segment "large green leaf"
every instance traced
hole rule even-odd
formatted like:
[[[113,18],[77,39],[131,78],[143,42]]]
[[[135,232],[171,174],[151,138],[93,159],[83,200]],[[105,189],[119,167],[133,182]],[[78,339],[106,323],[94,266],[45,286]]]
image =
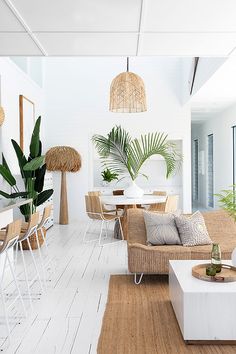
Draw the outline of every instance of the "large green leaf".
[[[39,142],[39,151],[38,156],[41,156],[42,154],[42,143],[40,139]]]
[[[13,199],[21,197],[23,198],[27,198],[28,196],[28,192],[26,191],[22,192],[18,192],[10,194],[10,198]]]
[[[11,175],[10,179],[11,177],[11,182],[12,183],[7,182],[10,184],[13,183],[14,179],[15,180],[11,171],[9,167],[5,158],[4,154],[2,154],[2,165],[5,169],[5,175],[7,170],[10,177]],[[13,184],[13,185],[14,186],[16,183]]]
[[[50,190],[46,190],[38,194],[37,200],[36,198],[34,201],[34,205],[37,206],[41,205],[42,204],[50,198],[53,193],[53,189],[48,189]]]
[[[31,172],[25,172],[23,169],[24,165],[27,163],[27,160],[21,148],[18,143],[14,140],[12,139],[11,141],[17,157],[18,161],[18,163],[20,170],[22,178],[26,178],[31,177]]]
[[[14,199],[20,197],[24,198],[28,196],[28,192],[18,192],[10,194],[7,193],[1,190],[0,191],[0,195],[1,195],[6,198],[9,199]]]
[[[31,213],[33,213],[31,212],[35,210],[31,210],[31,206],[30,204],[26,204],[21,206],[20,205],[20,210],[23,215],[24,215],[25,219],[25,221],[29,221]]]
[[[134,139],[131,144],[132,145],[131,152],[130,157],[129,155],[130,162],[133,167],[134,173],[134,177],[136,178],[140,172],[140,170],[143,165],[150,157],[154,155],[158,155],[162,156],[166,164],[166,177],[168,178],[175,170],[179,161],[181,160],[181,156],[178,152],[176,148],[175,144],[171,143],[167,141],[167,135],[160,133],[150,133],[146,135],[142,135],[140,141],[138,139]]]
[[[1,165],[0,166],[0,173],[4,179],[11,187],[16,185],[16,181],[9,169],[8,170],[5,166]]]
[[[40,140],[39,136],[40,132],[41,116],[40,118],[39,116],[35,124],[31,139],[30,146],[30,154],[31,158],[35,158],[39,156],[40,146]]]
[[[2,152],[2,164],[9,172],[10,170],[10,169],[5,158],[4,154]]]
[[[44,156],[41,156],[33,158],[30,162],[27,162],[23,168],[24,171],[34,171],[40,168],[42,165],[44,161]]]
[[[44,164],[41,168],[36,170],[35,173],[36,178],[35,181],[35,186],[34,184],[35,191],[39,192],[38,193],[42,192],[44,184],[44,179],[46,171],[46,164]]]
[[[10,194],[9,194],[5,192],[0,190],[0,195],[1,195],[5,198],[10,199]]]

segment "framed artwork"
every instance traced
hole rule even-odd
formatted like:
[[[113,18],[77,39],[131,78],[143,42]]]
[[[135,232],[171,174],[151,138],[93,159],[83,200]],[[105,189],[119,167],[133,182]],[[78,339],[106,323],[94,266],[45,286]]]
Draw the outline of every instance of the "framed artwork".
[[[19,95],[19,106],[20,128],[20,146],[25,155],[28,156],[29,154],[29,147],[32,133],[35,123],[35,106],[33,101],[22,95]]]

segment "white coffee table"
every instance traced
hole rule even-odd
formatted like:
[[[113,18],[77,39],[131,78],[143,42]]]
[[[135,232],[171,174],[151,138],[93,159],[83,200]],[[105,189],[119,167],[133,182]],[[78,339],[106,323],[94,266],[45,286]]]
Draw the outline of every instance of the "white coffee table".
[[[182,334],[185,341],[189,342],[202,341],[236,341],[236,282],[224,283],[216,283],[199,280],[192,276],[191,270],[194,265],[209,262],[190,260],[173,260],[169,262],[169,293],[171,302]],[[231,261],[224,261],[224,263],[231,264]]]

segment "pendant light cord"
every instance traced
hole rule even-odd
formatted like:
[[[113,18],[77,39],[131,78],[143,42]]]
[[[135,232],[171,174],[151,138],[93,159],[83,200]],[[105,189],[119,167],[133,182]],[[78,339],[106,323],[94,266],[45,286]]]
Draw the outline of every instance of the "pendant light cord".
[[[129,57],[127,57],[127,72],[129,72]]]

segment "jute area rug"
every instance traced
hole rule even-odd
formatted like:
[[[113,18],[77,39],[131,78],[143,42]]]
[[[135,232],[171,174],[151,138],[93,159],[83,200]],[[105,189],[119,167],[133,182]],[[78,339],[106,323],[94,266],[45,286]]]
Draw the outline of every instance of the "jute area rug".
[[[169,299],[168,288],[168,280],[167,276],[144,276],[143,282],[139,285],[133,284],[133,277],[128,275],[114,275],[110,277],[108,300],[103,320],[102,328],[98,345],[98,354],[182,354],[236,354],[236,346],[226,345],[191,345],[185,344]]]

